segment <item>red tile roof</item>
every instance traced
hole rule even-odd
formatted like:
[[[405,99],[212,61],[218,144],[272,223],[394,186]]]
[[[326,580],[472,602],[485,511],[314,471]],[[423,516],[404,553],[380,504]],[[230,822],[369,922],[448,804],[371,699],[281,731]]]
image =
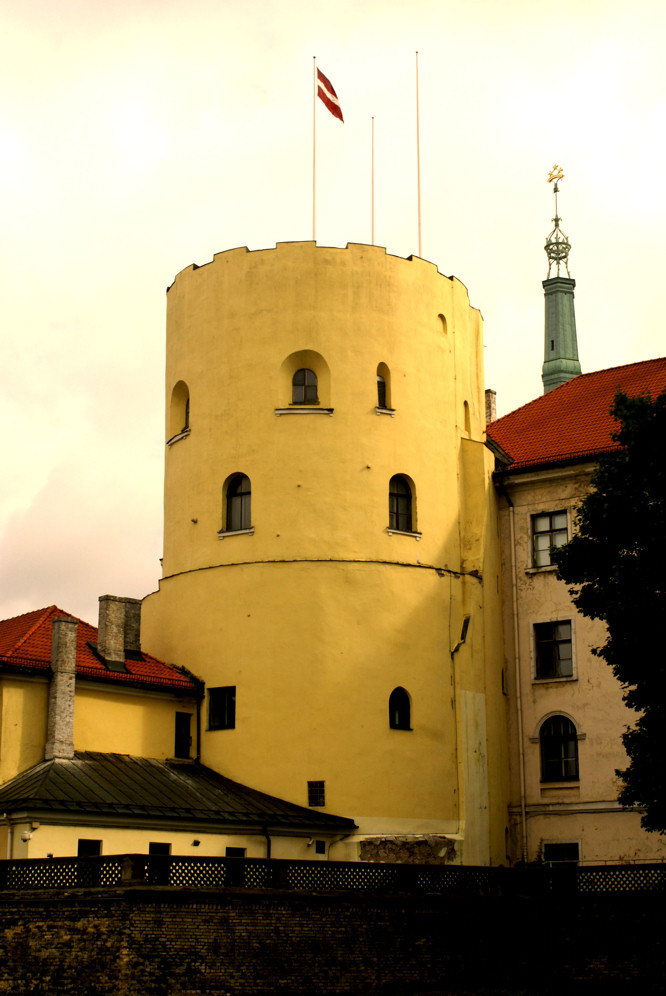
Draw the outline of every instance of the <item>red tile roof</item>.
[[[488,425],[486,434],[514,460],[509,469],[514,470],[593,458],[618,446],[609,436],[618,425],[610,414],[610,408],[618,387],[631,396],[650,394],[654,399],[666,389],[666,358],[659,358],[581,375]]]
[[[87,644],[97,644],[97,629],[82,620],[78,620],[76,677],[119,684],[145,687],[194,694],[196,690],[195,682],[187,673],[176,667],[162,662],[143,652],[141,660],[127,659],[125,663],[126,673],[111,671],[100,661]],[[53,605],[0,622],[0,669],[8,667],[15,671],[33,672],[50,671],[52,620],[57,617],[76,618]]]

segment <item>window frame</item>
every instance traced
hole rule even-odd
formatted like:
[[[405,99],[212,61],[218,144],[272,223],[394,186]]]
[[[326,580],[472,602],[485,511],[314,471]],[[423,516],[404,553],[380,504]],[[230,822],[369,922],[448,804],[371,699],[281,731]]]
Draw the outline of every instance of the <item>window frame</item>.
[[[577,680],[575,653],[575,630],[573,618],[563,619],[559,618],[531,622],[532,679],[535,683]],[[558,673],[560,662],[559,647],[568,643],[570,648],[570,674]],[[548,668],[542,668],[541,664],[547,655],[545,649],[549,644],[552,648],[553,673],[548,673]],[[568,640],[564,637],[558,639],[556,632],[556,627],[569,625],[569,636]],[[539,637],[538,630],[545,631],[546,627],[550,627],[553,635],[550,640]]]
[[[248,532],[252,530],[251,511],[251,501],[252,489],[250,477],[243,473],[236,473],[228,479],[225,489],[225,527],[218,535],[225,535]],[[238,511],[238,525],[234,525],[234,518]],[[243,482],[247,482],[246,491],[239,490],[244,486]]]
[[[568,542],[571,536],[569,509],[563,508],[529,514],[530,554],[530,569],[538,571],[547,570],[554,570],[556,566],[552,563],[551,551]],[[557,533],[565,533],[565,539],[559,543],[551,543],[540,551],[542,555],[547,557],[547,562],[537,564],[537,552],[536,545],[537,537],[549,536],[552,538]],[[549,529],[535,530],[536,521],[545,517],[549,518]],[[553,527],[553,518],[556,516],[565,516],[565,526]]]
[[[236,729],[236,694],[237,686],[215,686],[207,689],[208,697],[207,717],[208,731]]]
[[[580,782],[580,761],[578,747],[578,742],[582,737],[571,717],[562,713],[554,713],[544,717],[540,725],[538,738],[540,755],[540,783],[546,785],[565,782],[570,783]],[[552,736],[548,731],[557,721],[563,728],[565,723],[571,728]]]
[[[325,780],[308,780],[307,784],[308,800],[308,806],[311,808],[325,808],[326,804],[325,797]]]
[[[307,367],[301,367],[295,371],[292,377],[292,405],[319,405],[319,400],[318,376],[315,371]],[[303,385],[295,383],[299,374],[303,374]],[[303,398],[296,398],[297,391],[302,391]],[[312,394],[314,391],[314,397],[309,397],[308,393]],[[308,382],[308,375],[311,375],[310,382]]]
[[[413,489],[410,480],[403,474],[393,474],[389,481],[388,495],[389,501],[389,523],[387,528],[388,534],[397,533],[412,535],[418,535],[414,529],[415,519],[415,506]],[[399,510],[399,501],[408,496],[408,508],[407,512]],[[396,490],[393,486],[396,481],[404,485],[407,490],[407,494],[403,491]]]
[[[388,705],[389,711],[389,728],[393,730],[412,731],[411,718],[411,698],[406,689],[402,686],[396,686],[389,695]]]

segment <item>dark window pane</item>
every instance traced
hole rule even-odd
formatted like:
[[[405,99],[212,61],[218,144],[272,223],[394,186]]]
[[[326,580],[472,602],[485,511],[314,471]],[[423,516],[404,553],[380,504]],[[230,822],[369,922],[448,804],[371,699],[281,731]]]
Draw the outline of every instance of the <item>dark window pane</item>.
[[[312,807],[325,807],[325,781],[308,781],[308,805]]]
[[[249,478],[244,475],[238,475],[229,482],[227,489],[227,506],[226,531],[237,531],[243,529],[249,529],[251,525],[251,486]]]
[[[235,729],[236,686],[224,686],[224,687],[212,688],[208,689],[209,705],[209,729]]]
[[[536,662],[536,679],[551,679],[567,677],[572,677],[573,673],[571,630],[571,621],[561,621],[557,622],[534,624]]]
[[[546,782],[551,781],[574,780],[579,778],[578,763],[578,744],[576,731],[572,722],[564,716],[555,716],[545,721],[541,728],[540,736],[542,781]]]
[[[382,408],[386,408],[386,388],[385,379],[381,375],[377,375],[377,383],[378,403],[378,407]]]
[[[407,691],[401,687],[394,689],[389,698],[389,724],[392,729],[411,730],[410,711],[410,700]]]
[[[175,717],[175,745],[174,756],[178,758],[190,758],[191,736],[191,721],[192,717],[190,713],[176,712]]]
[[[390,479],[389,490],[389,528],[407,532],[412,532],[412,498],[411,489],[407,481],[399,474]]]
[[[312,370],[304,368],[296,371],[292,379],[292,403],[297,404],[309,404],[318,402],[317,389],[317,379],[316,375]]]

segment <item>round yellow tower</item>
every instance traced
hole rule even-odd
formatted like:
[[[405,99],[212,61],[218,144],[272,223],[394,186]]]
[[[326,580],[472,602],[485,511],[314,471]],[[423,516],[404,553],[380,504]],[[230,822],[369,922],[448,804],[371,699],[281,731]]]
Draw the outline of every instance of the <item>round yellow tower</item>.
[[[423,260],[392,257],[379,247],[321,248],[312,243],[287,243],[265,251],[238,249],[218,254],[208,265],[183,269],[168,292],[166,389],[167,407],[163,578],[143,605],[143,647],[164,660],[185,666],[206,682],[200,750],[202,761],[236,780],[300,804],[355,818],[362,838],[434,833],[453,839],[456,858],[472,864],[503,861],[506,800],[498,541],[494,520],[491,454],[485,447],[481,322],[462,284]],[[331,857],[354,857],[359,849],[355,840],[339,846]]]

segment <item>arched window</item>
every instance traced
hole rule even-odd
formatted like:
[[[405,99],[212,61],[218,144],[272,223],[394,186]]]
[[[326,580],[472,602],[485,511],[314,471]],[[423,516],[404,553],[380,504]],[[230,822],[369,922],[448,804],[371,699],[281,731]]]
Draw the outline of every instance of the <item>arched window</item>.
[[[412,491],[408,482],[402,475],[396,475],[391,478],[389,486],[389,529],[406,532],[412,532]]]
[[[174,387],[172,392],[169,416],[169,441],[178,436],[188,433],[190,428],[190,400],[189,389],[184,381],[179,381]]]
[[[318,403],[317,387],[317,375],[310,369],[302,368],[296,371],[292,379],[292,404],[314,404]]]
[[[386,385],[385,378],[379,374],[377,374],[377,391],[378,397],[377,406],[380,408],[387,408],[386,397]]]
[[[382,362],[378,364],[376,373],[377,377],[377,408],[384,411],[394,411],[391,407],[391,380],[390,371],[386,363]]]
[[[227,486],[226,503],[226,531],[237,531],[251,528],[251,487],[250,480],[246,475],[238,474],[231,478]]]
[[[391,729],[411,730],[410,701],[409,695],[405,689],[399,686],[393,690],[389,698],[389,725]]]
[[[572,721],[565,716],[557,715],[550,717],[543,722],[539,733],[541,756],[541,782],[548,782],[570,780],[575,780],[579,779],[578,756],[578,738],[576,729]]]

